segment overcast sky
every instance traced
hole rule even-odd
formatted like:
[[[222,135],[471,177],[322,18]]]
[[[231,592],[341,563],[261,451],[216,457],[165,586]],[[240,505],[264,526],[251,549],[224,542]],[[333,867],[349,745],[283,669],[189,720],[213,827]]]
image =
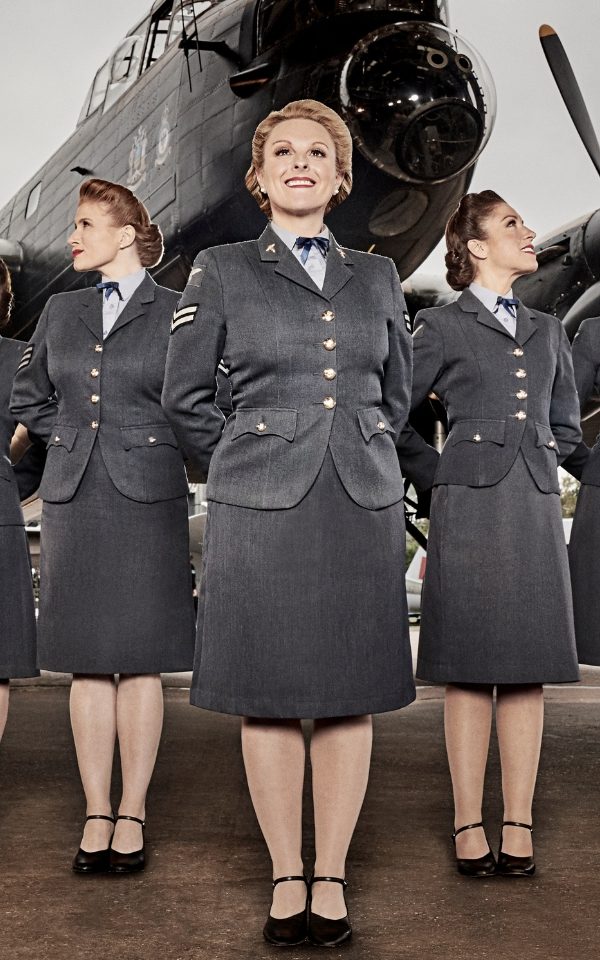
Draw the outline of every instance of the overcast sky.
[[[598,81],[598,38],[600,34],[600,4],[593,0],[450,0],[451,26],[476,47],[487,62],[497,85],[498,109],[496,127],[476,169],[472,189],[493,188],[515,206],[540,236],[585,212],[600,207],[600,180],[580,143],[559,96],[539,45],[538,28],[545,21],[558,31],[570,57],[596,128],[600,132],[600,85]],[[96,71],[124,35],[150,7],[150,0],[78,0],[0,0],[0,89],[3,95],[2,146],[0,153],[0,208],[26,182],[73,130],[87,89]],[[427,273],[441,273],[444,265],[440,248],[421,267]]]

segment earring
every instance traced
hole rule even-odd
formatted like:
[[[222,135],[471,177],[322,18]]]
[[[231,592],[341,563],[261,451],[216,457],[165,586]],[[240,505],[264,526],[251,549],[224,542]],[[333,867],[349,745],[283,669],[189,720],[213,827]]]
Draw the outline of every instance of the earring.
[[[336,188],[333,195],[335,195],[339,194],[339,188]]]
[[[260,192],[264,195],[266,196],[267,194],[267,192],[262,185],[259,185]]]

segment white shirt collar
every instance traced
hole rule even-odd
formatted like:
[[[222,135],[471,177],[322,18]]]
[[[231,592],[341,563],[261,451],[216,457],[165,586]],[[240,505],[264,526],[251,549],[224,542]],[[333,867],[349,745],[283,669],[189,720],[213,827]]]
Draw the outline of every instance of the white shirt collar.
[[[118,279],[119,289],[123,301],[128,301],[135,291],[138,288],[145,278],[146,274],[146,270],[143,268],[133,273]],[[106,282],[109,278],[102,275],[102,282]]]
[[[495,313],[497,305],[497,300],[500,295],[508,298],[513,298],[512,288],[507,294],[501,294],[490,290],[472,281],[468,288],[483,304],[491,313]]]
[[[273,230],[290,250],[292,251],[299,234],[294,233],[287,229],[272,221],[271,220],[270,225]],[[325,225],[321,232],[317,236],[329,239],[330,235],[329,230]]]

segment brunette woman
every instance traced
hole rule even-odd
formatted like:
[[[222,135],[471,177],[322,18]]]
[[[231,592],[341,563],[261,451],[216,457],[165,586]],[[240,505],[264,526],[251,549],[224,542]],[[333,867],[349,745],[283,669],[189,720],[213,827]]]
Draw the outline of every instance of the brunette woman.
[[[72,673],[71,717],[78,762],[87,804],[87,820],[73,869],[82,874],[109,870],[123,874],[144,868],[143,833],[146,794],[153,770],[162,727],[163,703],[160,672],[190,669],[193,655],[194,623],[189,562],[186,478],[182,453],[160,406],[170,318],[178,294],[156,285],[145,269],[161,261],[163,238],[142,204],[127,188],[97,179],[82,184],[70,243],[75,271],[99,272],[102,281],[90,288],[54,296],[47,303],[14,384],[12,411],[31,431],[47,440],[48,456],[40,492],[43,499],[39,665],[48,670]],[[111,778],[115,741],[118,737],[123,789],[115,825],[111,804]]]
[[[566,548],[563,535],[557,466],[580,442],[578,407],[568,340],[558,319],[527,308],[512,295],[513,280],[537,269],[533,232],[514,209],[491,190],[464,196],[446,228],[448,283],[461,294],[455,303],[420,311],[415,320],[413,405],[418,405],[432,391],[446,407],[450,431],[435,475],[417,673],[424,680],[447,684],[445,708],[446,742],[454,794],[456,855],[459,872],[471,876],[531,876],[535,868],[532,844],[532,805],[543,726],[543,684],[578,680]],[[496,724],[501,758],[504,816],[498,863],[490,850],[482,823],[482,796],[490,736],[494,688],[496,692]]]
[[[271,222],[258,240],[207,250],[198,255],[173,325],[163,397],[166,412],[185,450],[208,472],[208,511],[192,704],[241,716],[243,753],[251,798],[273,862],[273,901],[263,936],[281,946],[309,939],[316,945],[336,946],[352,933],[344,900],[346,857],[368,781],[372,733],[371,713],[398,709],[414,699],[404,580],[403,486],[394,440],[405,424],[410,404],[411,346],[403,317],[405,303],[392,261],[341,248],[322,221],[327,212],[347,197],[351,188],[351,137],[340,117],[322,103],[297,101],[269,115],[256,129],[246,184]],[[316,855],[309,910],[302,858],[302,792],[306,756],[300,718],[313,719],[311,749]],[[215,372],[221,359],[229,373],[233,410],[225,425],[215,405]]]
[[[37,676],[34,604],[31,567],[18,486],[10,463],[19,459],[24,449],[23,430],[16,430],[16,422],[9,409],[10,392],[14,376],[29,349],[25,343],[0,336],[0,620],[0,740],[3,734],[7,718],[9,699],[9,678]],[[0,259],[0,330],[8,325],[13,299],[10,274],[5,262]]]

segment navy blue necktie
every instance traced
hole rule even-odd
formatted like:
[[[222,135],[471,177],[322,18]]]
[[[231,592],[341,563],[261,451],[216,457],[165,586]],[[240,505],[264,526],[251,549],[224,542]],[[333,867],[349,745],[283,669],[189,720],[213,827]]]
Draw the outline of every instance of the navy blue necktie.
[[[496,303],[496,312],[500,305],[504,306],[507,311],[512,317],[516,319],[516,309],[518,305],[519,301],[517,298],[513,298],[498,296]]]
[[[326,258],[330,243],[329,239],[318,236],[316,237],[298,237],[295,242],[294,246],[298,247],[301,251],[300,258],[301,263],[305,265],[311,249],[313,245],[320,251],[324,258]]]
[[[100,291],[104,290],[104,297],[107,301],[114,290],[118,294],[119,300],[123,300],[123,297],[120,291],[119,283],[115,281],[108,281],[104,282],[96,283],[96,288]]]

